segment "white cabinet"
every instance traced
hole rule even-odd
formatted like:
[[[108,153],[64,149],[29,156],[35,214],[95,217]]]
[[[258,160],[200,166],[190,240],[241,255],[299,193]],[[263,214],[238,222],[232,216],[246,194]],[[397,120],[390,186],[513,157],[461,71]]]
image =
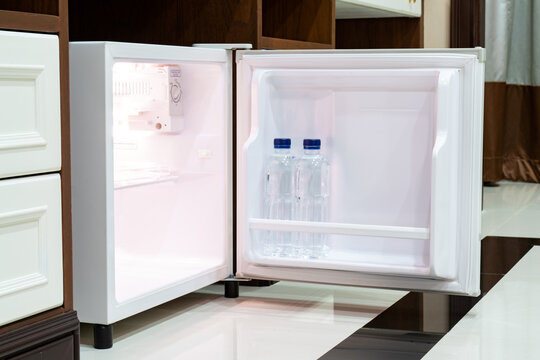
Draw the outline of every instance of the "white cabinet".
[[[58,37],[53,35],[0,31],[0,178],[60,170],[61,161],[59,53]]]
[[[336,0],[336,19],[370,18],[399,17],[420,17],[422,14],[422,0]]]
[[[54,174],[4,180],[0,180],[0,242],[0,326],[13,321],[59,306],[63,303],[62,230],[60,175]]]
[[[0,181],[0,326],[61,305],[63,301],[62,231],[61,185],[60,175],[33,175],[41,173],[61,170],[61,156],[59,50],[58,36],[32,33],[0,31],[0,179],[10,177]],[[34,176],[16,177],[30,174]]]

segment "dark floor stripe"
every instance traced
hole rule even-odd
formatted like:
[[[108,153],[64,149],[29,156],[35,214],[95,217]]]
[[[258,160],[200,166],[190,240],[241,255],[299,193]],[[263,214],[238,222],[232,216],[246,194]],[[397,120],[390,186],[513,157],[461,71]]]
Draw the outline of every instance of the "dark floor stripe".
[[[407,360],[420,359],[492,288],[534,245],[540,245],[540,239],[489,237],[482,240],[481,294],[478,298],[463,296],[448,296],[448,308],[440,311],[447,311],[449,327],[440,333],[424,332],[424,301],[422,293],[411,292],[384,311],[362,328],[358,330],[320,358],[322,360],[373,359],[390,360]]]

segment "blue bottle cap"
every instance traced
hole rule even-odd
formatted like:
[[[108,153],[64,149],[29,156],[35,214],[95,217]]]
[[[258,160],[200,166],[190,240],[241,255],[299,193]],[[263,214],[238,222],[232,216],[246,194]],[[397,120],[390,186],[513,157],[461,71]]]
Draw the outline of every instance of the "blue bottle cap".
[[[274,149],[290,149],[291,145],[291,139],[289,138],[275,138],[274,141]]]
[[[306,149],[316,150],[320,149],[321,143],[320,139],[304,139],[303,144],[303,148]]]

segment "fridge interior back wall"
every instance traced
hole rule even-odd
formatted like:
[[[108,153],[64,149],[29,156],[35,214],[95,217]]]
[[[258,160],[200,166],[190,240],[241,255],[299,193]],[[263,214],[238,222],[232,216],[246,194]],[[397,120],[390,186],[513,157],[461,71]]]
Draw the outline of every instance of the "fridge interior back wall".
[[[237,273],[239,277],[317,282],[470,294],[479,293],[479,273],[483,50],[321,51],[237,51],[237,128],[232,130],[232,51],[226,50],[135,44],[93,42],[70,44],[70,55],[74,260],[74,302],[82,322],[109,324],[232,275],[232,228],[237,227]],[[303,138],[321,138],[321,151],[330,163],[329,221],[315,222],[265,219],[263,212],[264,167],[275,137],[291,137],[295,154],[299,156]],[[261,252],[261,237],[272,232],[325,234],[333,249],[325,259],[305,259],[270,257]],[[237,177],[237,224],[232,224],[232,176]],[[232,174],[232,131],[237,134],[237,174]]]

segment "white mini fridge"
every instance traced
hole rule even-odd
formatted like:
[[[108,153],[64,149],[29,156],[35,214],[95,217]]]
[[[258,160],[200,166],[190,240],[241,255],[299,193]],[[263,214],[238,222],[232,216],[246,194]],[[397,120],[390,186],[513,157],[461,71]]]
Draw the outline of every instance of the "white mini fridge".
[[[223,279],[230,277],[313,282],[474,295],[479,294],[484,49],[236,51],[224,49],[101,42],[70,43],[70,58],[74,303],[81,321],[98,325],[96,336],[107,336],[107,325]],[[328,200],[329,221],[319,222],[265,219],[264,214],[264,168],[273,149],[272,140],[280,137],[291,138],[293,154],[300,155],[302,138],[321,138],[321,151],[330,164],[330,194]],[[262,252],[264,237],[273,232],[324,234],[332,250],[322,259],[273,257]],[[233,66],[236,70],[236,87],[233,95]],[[236,100],[236,120],[232,118],[234,96]],[[233,257],[233,231],[236,227],[235,252]]]

